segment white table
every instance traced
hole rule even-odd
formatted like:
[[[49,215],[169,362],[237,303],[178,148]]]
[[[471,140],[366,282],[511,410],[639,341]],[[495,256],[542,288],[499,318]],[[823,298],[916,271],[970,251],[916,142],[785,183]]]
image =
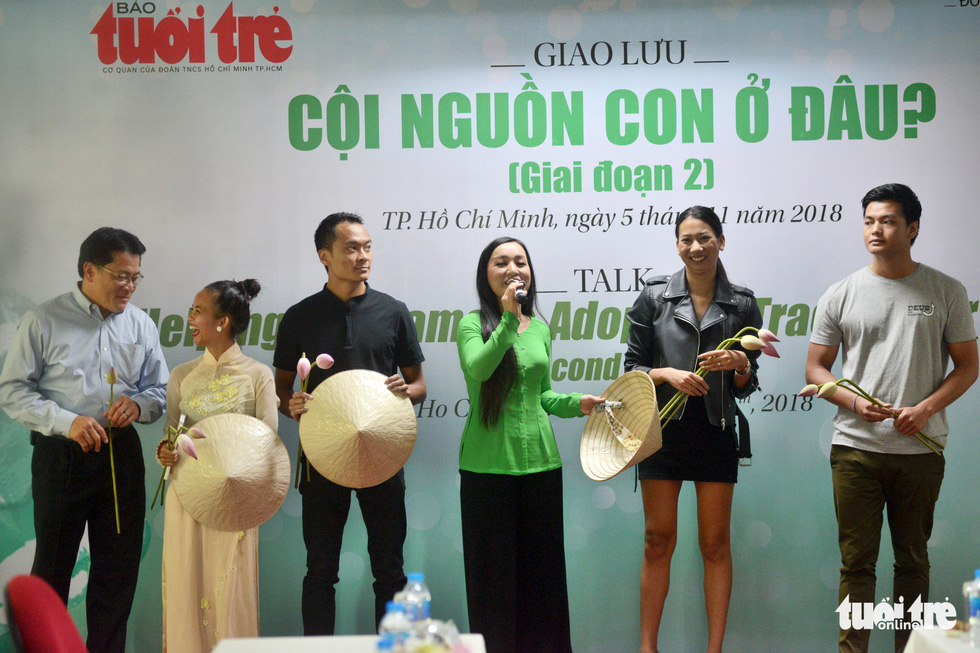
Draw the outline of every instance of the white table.
[[[970,648],[967,634],[960,631],[948,631],[936,628],[920,628],[912,631],[903,653],[976,653],[977,649]]]
[[[302,653],[376,653],[377,635],[357,635],[353,636],[280,637],[232,638],[221,640],[212,653],[269,653],[273,652]],[[461,643],[469,648],[470,653],[486,653],[485,644],[481,634],[460,634]]]

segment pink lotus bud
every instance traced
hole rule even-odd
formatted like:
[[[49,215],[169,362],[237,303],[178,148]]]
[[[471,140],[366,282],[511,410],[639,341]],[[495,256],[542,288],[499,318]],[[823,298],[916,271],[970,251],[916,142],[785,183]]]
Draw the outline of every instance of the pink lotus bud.
[[[308,358],[304,356],[300,358],[297,364],[297,372],[301,380],[305,380],[310,373],[311,369],[311,363]]]
[[[758,333],[759,338],[763,341],[767,343],[772,342],[781,342],[774,333],[767,329],[760,329]]]
[[[180,450],[195,459],[198,458],[195,446],[192,439],[184,432],[177,437],[176,443]]]
[[[798,394],[798,396],[805,397],[811,397],[817,395],[820,388],[814,384],[807,384]]]
[[[109,385],[115,385],[118,381],[118,377],[115,371],[114,367],[110,367],[110,369],[106,376],[107,381]]]
[[[328,369],[333,366],[334,362],[334,358],[328,354],[324,353],[316,356],[316,366],[324,370]]]
[[[774,346],[769,342],[763,341],[764,345],[762,349],[762,353],[771,357],[780,358],[780,356]]]
[[[753,335],[745,335],[741,337],[740,342],[741,346],[746,350],[750,350],[754,351],[763,350],[766,344],[759,338]]]
[[[828,382],[820,385],[817,395],[820,398],[828,398],[836,392],[838,388],[837,384],[833,382]]]
[[[193,427],[187,431],[188,435],[193,438],[200,439],[205,439],[206,437],[205,433],[201,429],[197,427]]]

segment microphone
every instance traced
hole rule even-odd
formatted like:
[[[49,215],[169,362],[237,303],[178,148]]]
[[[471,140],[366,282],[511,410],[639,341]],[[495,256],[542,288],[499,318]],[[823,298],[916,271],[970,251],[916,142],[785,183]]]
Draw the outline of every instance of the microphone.
[[[522,282],[522,287],[515,291],[515,298],[518,303],[522,306],[527,306],[529,302],[529,296],[524,288],[524,284]]]

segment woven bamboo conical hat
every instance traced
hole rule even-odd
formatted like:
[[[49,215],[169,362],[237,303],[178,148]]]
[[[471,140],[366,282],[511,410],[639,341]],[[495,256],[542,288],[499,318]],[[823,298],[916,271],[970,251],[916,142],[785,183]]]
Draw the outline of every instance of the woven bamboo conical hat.
[[[394,476],[406,463],[413,449],[417,432],[416,417],[409,398],[396,396],[386,388],[385,375],[367,370],[348,370],[334,375],[319,384],[312,394],[313,399],[307,405],[309,410],[300,419],[300,437],[304,453],[317,471],[326,478],[344,487],[359,488],[375,486]]]
[[[630,371],[619,377],[605,391],[602,395],[610,405],[622,404],[608,411],[597,405],[588,418],[583,433],[580,452],[582,466],[587,476],[596,481],[607,480],[651,455],[661,448],[662,442],[658,407],[654,385],[648,375],[639,371]]]
[[[197,456],[196,460],[187,455],[180,456],[173,470],[173,481],[177,495],[183,507],[195,520],[213,529],[232,532],[248,529],[262,524],[274,514],[284,501],[290,483],[290,460],[285,446],[275,432],[262,420],[244,414],[226,413],[209,416],[195,424],[207,437],[194,440]]]

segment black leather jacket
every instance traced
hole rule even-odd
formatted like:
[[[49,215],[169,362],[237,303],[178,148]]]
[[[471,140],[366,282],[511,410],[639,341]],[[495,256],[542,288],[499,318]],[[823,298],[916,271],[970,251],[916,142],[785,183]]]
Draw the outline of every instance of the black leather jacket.
[[[716,349],[721,341],[734,335],[745,326],[761,327],[762,317],[752,290],[732,285],[723,274],[718,276],[714,298],[699,323],[687,285],[685,269],[671,275],[649,279],[627,316],[630,322],[630,331],[624,369],[648,372],[653,368],[670,367],[682,370],[696,371],[698,354]],[[709,391],[705,399],[706,410],[711,423],[722,428],[733,428],[735,423],[735,399],[747,396],[759,388],[757,375],[759,351],[746,351],[751,367],[751,379],[745,387],[739,389],[734,382],[734,371],[712,372],[705,377],[709,385]],[[657,389],[658,406],[663,407],[678,391],[668,383],[662,383]],[[675,420],[683,414],[683,410],[676,415]]]

